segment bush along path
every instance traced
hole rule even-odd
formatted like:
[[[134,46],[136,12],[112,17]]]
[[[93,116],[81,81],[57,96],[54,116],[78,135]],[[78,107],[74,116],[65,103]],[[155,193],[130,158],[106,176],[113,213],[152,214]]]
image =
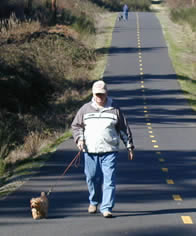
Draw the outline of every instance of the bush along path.
[[[104,68],[106,53],[100,53],[99,48],[103,48],[110,44],[110,40],[113,27],[116,18],[116,14],[110,13],[99,14],[99,21],[96,27],[96,34],[84,35],[81,37],[80,33],[76,31],[72,28],[64,25],[58,25],[45,28],[39,28],[36,22],[26,23],[17,23],[14,28],[21,32],[11,38],[5,35],[2,41],[0,66],[2,73],[0,73],[0,94],[1,98],[7,96],[7,100],[1,99],[0,130],[0,147],[1,153],[0,184],[9,183],[16,178],[16,173],[25,176],[26,168],[29,176],[30,169],[34,169],[34,165],[42,165],[44,160],[47,160],[47,155],[41,155],[46,152],[50,152],[51,146],[58,144],[71,135],[69,132],[70,123],[78,107],[89,97],[89,93],[91,86],[93,80],[99,79]],[[96,42],[93,49],[91,41]],[[15,58],[11,57],[14,51]]]
[[[1,110],[0,115],[0,176],[10,173],[10,169],[19,161],[37,154],[43,146],[53,142],[67,131],[73,116],[74,112],[88,93],[88,90],[91,85],[90,73],[93,69],[97,60],[96,52],[90,45],[89,41],[96,38],[94,22],[89,23],[89,17],[84,15],[77,18],[73,16],[70,19],[77,31],[70,26],[66,26],[67,19],[64,10],[60,9],[57,20],[59,24],[51,25],[48,21],[48,25],[39,20],[28,20],[20,21],[12,14],[8,20],[1,20],[0,25],[1,36],[0,40],[0,106]],[[47,13],[43,11],[41,15],[47,17]],[[89,39],[84,42],[84,37]]]

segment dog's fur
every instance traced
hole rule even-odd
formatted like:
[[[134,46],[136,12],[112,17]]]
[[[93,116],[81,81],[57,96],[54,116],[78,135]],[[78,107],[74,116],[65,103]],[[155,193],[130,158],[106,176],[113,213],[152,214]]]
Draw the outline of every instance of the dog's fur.
[[[32,215],[33,219],[38,220],[36,219],[46,218],[48,214],[48,199],[45,193],[46,192],[41,192],[41,196],[36,198],[32,198],[30,201],[30,205],[32,213]]]

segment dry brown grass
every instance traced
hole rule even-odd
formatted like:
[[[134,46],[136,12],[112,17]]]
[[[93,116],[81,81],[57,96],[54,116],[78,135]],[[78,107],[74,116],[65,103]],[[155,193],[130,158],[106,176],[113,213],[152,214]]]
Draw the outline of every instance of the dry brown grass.
[[[7,25],[2,22],[0,42],[1,43],[0,54],[0,68],[3,73],[0,74],[0,84],[8,83],[7,88],[12,88],[13,98],[9,101],[9,105],[6,109],[10,117],[14,116],[20,126],[20,140],[16,139],[16,147],[8,156],[5,160],[6,165],[10,163],[12,167],[31,156],[35,156],[46,145],[53,142],[68,129],[75,113],[86,98],[90,95],[90,91],[92,80],[98,79],[101,74],[93,73],[98,59],[95,50],[100,47],[105,47],[108,42],[107,35],[101,33],[102,37],[97,38],[97,34],[81,34],[69,26],[58,24],[51,26],[44,26],[37,20],[27,20],[23,22],[19,21],[12,14]],[[105,31],[111,20],[107,17],[99,17],[102,10],[96,13],[95,22],[101,24],[96,27],[98,31],[102,30]],[[92,16],[98,7],[87,1],[83,1],[81,9],[75,8],[77,12],[82,9]],[[34,89],[31,85],[37,80],[38,83]],[[27,96],[20,99],[21,94]],[[115,16],[111,21],[115,22]],[[9,90],[3,92],[8,94]],[[19,98],[14,96],[20,94]],[[112,23],[110,33],[110,35],[112,31]],[[20,92],[16,89],[22,89]]]
[[[188,7],[192,6],[192,0],[187,0],[189,1],[185,0],[169,0],[165,1],[167,2],[170,8],[179,8]]]
[[[42,144],[42,134],[41,134],[38,132],[30,132],[30,134],[26,137],[25,138],[24,142],[24,146],[23,148],[26,153],[30,156],[33,156],[37,154],[40,150],[40,148]]]
[[[26,35],[31,34],[40,30],[41,26],[39,21],[36,21],[26,20],[22,22],[16,18],[15,14],[12,14],[8,20],[1,20],[0,23],[0,42],[8,40],[10,38],[17,40],[21,38],[21,36],[25,36]]]
[[[189,101],[194,110],[196,110],[196,56],[195,51],[196,53],[196,44],[195,40],[196,36],[196,32],[193,32],[189,24],[185,23],[181,24],[173,23],[169,15],[169,10],[167,6],[164,6],[161,11],[157,14],[160,20],[164,33],[167,44],[169,49],[169,53],[180,83],[185,95]]]

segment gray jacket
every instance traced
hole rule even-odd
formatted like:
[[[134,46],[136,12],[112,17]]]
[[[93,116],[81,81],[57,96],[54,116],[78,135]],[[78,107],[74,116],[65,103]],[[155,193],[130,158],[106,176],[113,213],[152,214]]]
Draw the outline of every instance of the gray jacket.
[[[118,151],[119,147],[119,139],[121,138],[127,149],[132,149],[134,148],[133,144],[132,135],[131,131],[123,114],[119,108],[113,103],[112,99],[108,97],[106,105],[101,110],[97,105],[93,98],[92,101],[85,104],[80,108],[75,117],[72,123],[72,131],[74,139],[76,143],[80,140],[84,140],[85,144],[85,151],[89,153],[102,153]]]

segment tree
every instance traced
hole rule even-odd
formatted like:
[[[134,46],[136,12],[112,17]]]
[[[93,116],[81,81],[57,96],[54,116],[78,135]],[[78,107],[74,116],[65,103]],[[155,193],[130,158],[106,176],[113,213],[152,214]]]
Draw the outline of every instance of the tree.
[[[52,11],[55,12],[56,12],[57,4],[57,0],[51,0]]]

